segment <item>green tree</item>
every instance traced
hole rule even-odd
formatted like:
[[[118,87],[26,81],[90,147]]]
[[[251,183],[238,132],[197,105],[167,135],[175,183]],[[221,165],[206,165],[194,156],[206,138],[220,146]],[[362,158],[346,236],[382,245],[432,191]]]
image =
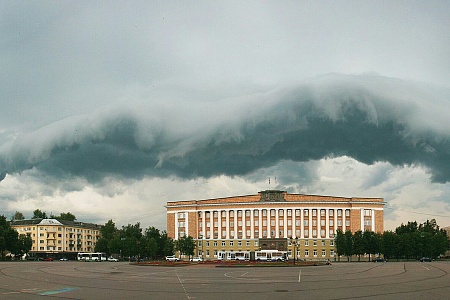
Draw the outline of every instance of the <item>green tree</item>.
[[[338,255],[338,259],[340,262],[340,257],[345,254],[345,236],[341,229],[337,229],[335,237],[335,242],[334,242],[336,254]]]
[[[363,255],[365,252],[365,245],[363,237],[363,233],[360,229],[359,231],[356,231],[353,236],[353,253],[358,256],[358,261],[360,261],[361,255]]]
[[[73,215],[73,214],[69,212],[65,213],[64,212],[60,214],[60,216],[55,217],[56,219],[61,220],[71,221],[75,221],[76,219],[75,215]]]
[[[390,259],[396,255],[396,248],[398,241],[397,235],[392,231],[385,231],[382,236],[382,242],[381,251],[386,259]]]
[[[185,236],[180,238],[179,238],[176,243],[176,249],[181,252],[179,253],[182,255],[187,255],[190,257],[194,255],[196,244],[194,240],[191,236]]]
[[[40,218],[45,219],[47,218],[47,214],[46,213],[41,211],[40,209],[37,209],[33,211],[33,215],[32,219],[35,219]]]
[[[24,214],[20,212],[16,211],[12,217],[11,218],[12,221],[19,220],[24,220],[25,218]]]
[[[353,242],[353,236],[351,231],[349,230],[347,230],[344,234],[345,239],[344,246],[344,255],[348,256],[347,257],[347,260],[350,261],[351,256],[354,254],[353,249],[354,249]]]

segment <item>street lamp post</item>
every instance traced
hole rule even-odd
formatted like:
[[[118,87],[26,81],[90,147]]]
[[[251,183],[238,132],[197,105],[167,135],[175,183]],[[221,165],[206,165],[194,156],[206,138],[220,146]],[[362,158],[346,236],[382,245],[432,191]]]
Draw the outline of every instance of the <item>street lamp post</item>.
[[[298,242],[298,238],[292,239],[294,238],[291,238],[292,240],[293,247],[294,251],[293,255],[294,259],[294,265],[296,265],[296,259],[298,247],[299,246]]]

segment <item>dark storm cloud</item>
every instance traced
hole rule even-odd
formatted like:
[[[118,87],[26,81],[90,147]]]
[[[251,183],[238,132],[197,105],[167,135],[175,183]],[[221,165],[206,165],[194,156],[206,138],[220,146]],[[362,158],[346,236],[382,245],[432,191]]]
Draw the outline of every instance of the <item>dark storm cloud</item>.
[[[447,115],[443,108],[448,107],[448,89],[432,87],[373,75],[355,76],[328,75],[269,93],[211,103],[191,101],[168,108],[163,105],[137,105],[96,112],[89,116],[71,118],[20,136],[0,146],[0,172],[12,174],[34,169],[56,178],[82,177],[94,183],[107,177],[140,178],[144,176],[159,177],[177,176],[181,178],[208,177],[222,174],[229,175],[245,175],[259,169],[272,166],[281,161],[310,161],[326,157],[347,155],[367,164],[383,160],[395,165],[421,164],[429,168],[434,181],[445,182],[450,181],[450,148]]]

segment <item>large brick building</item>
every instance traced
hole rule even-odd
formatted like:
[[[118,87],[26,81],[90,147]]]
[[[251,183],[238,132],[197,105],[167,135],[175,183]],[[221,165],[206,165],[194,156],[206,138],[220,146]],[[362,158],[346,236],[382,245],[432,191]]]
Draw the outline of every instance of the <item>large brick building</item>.
[[[366,230],[383,233],[383,211],[384,203],[382,198],[350,198],[312,195],[292,194],[277,190],[266,190],[254,195],[249,195],[212,199],[168,202],[166,206],[167,212],[167,230],[168,236],[176,240],[184,236],[190,236],[194,238],[198,246],[198,254],[206,259],[218,259],[218,252],[233,251],[251,251],[271,249],[288,251],[290,257],[297,251],[297,258],[306,259],[327,259],[334,258],[334,236],[337,229],[353,231]]]
[[[77,252],[94,252],[95,245],[100,236],[100,232],[101,226],[96,224],[82,222],[50,219],[37,218],[28,220],[16,220],[11,222],[11,227],[15,229],[19,234],[28,234],[32,239],[32,247],[29,255],[36,257],[51,257],[56,259],[64,257],[75,260]]]

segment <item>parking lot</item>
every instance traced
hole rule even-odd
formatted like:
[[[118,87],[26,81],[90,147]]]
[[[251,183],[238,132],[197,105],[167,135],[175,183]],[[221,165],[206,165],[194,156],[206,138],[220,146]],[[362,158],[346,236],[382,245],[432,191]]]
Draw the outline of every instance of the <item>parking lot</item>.
[[[359,263],[335,263],[329,266],[289,267],[246,267],[232,268],[226,267],[218,268],[212,264],[195,264],[179,267],[157,266],[141,266],[131,265],[126,262],[69,262],[55,261],[51,262],[0,262],[0,299],[41,299],[45,298],[58,299],[239,299],[352,299],[360,298],[369,299],[446,299],[450,293],[450,262],[398,262],[376,263],[363,262]]]

